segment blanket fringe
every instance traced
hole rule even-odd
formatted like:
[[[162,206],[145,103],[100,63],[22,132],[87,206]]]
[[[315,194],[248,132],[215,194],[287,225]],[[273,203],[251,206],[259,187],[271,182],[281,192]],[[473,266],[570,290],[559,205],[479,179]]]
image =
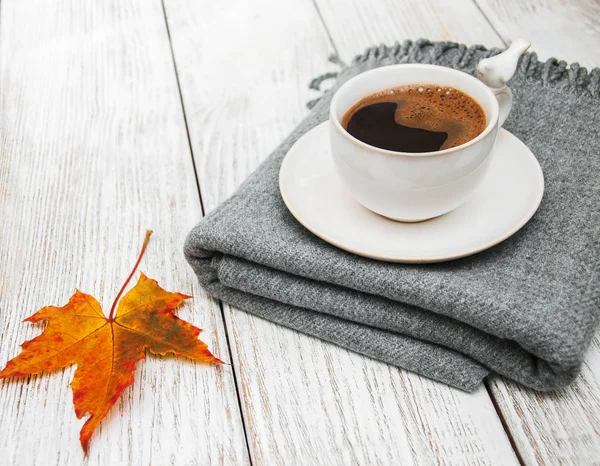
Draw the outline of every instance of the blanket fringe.
[[[475,63],[482,59],[497,55],[503,49],[495,48],[488,49],[481,45],[468,46],[452,42],[435,42],[425,39],[419,39],[415,41],[406,40],[401,43],[397,42],[391,46],[381,45],[369,48],[362,54],[355,57],[351,63],[357,64],[373,61],[380,64],[411,63],[415,62],[433,64],[437,63],[446,53],[453,53],[451,66],[456,69],[474,73]],[[563,60],[552,58],[541,62],[535,52],[523,54],[520,60],[517,73],[525,78],[539,81],[545,86],[554,87],[578,93],[586,94],[596,98],[600,96],[600,68],[594,68],[589,71],[577,63],[569,64]],[[344,65],[338,57],[330,57],[330,61],[341,67],[339,72],[328,72],[313,79],[310,84],[311,89],[319,90],[322,82],[338,77]],[[311,108],[318,102],[320,98],[310,101],[307,105]]]

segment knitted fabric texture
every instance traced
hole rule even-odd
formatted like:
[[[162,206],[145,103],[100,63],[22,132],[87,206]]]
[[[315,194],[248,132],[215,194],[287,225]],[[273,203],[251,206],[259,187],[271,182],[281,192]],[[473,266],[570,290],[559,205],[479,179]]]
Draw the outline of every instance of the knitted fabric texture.
[[[545,176],[545,194],[538,212],[524,228],[501,244],[470,257],[445,263],[425,265],[387,263],[356,256],[322,241],[302,227],[287,210],[279,194],[278,173],[283,158],[296,139],[326,119],[332,92],[350,77],[372,68],[397,63],[428,63],[451,67],[472,74],[480,59],[497,54],[500,50],[423,40],[369,49],[341,72],[331,92],[326,92],[314,105],[310,114],[239,188],[232,197],[212,212],[189,233],[184,253],[204,288],[215,297],[258,316],[470,392],[492,372],[539,390],[550,390],[567,385],[576,377],[600,317],[600,137],[600,69],[591,71],[553,59],[540,63],[534,53],[524,55],[510,85],[516,99],[505,128],[522,140],[538,158]],[[332,74],[316,80],[316,86]]]

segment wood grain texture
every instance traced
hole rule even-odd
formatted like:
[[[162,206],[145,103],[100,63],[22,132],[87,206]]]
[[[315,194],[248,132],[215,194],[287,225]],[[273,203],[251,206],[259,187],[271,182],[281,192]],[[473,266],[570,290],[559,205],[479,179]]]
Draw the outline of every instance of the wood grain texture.
[[[450,1],[444,0],[406,0],[402,1],[392,0],[379,0],[372,2],[361,0],[315,0],[324,22],[341,57],[347,61],[362,52],[365,48],[383,43],[390,44],[408,39],[415,40],[421,38],[459,42],[471,45],[475,44],[502,47],[503,42],[489,25],[484,16],[471,0]]]
[[[276,325],[225,305],[227,324],[252,458],[255,465],[286,464],[460,464],[466,462],[477,464],[517,464],[516,458],[485,389],[472,394],[461,392]],[[312,3],[308,0],[295,2],[293,8],[275,0],[261,0],[250,5],[238,0],[223,6],[207,1],[167,0],[165,4],[204,206],[209,212],[227,197],[307,113],[305,102],[315,96],[306,88],[310,78],[328,70],[327,57],[333,50]]]
[[[308,81],[318,73],[336,68],[327,63],[327,57],[332,51],[312,5],[306,0],[300,0],[292,5],[270,0],[258,0],[251,2],[234,0],[227,4],[217,2],[184,0],[166,0],[165,5],[183,96],[204,207],[208,213],[229,196],[281,140],[307,113],[306,102],[319,94],[308,90]]]
[[[202,215],[161,2],[138,0],[91,1],[5,0],[1,4],[0,70],[2,123],[0,127],[0,366],[19,352],[19,344],[40,333],[41,327],[20,322],[44,305],[64,305],[76,287],[97,297],[106,311],[135,261],[146,227],[155,231],[140,268],[164,287],[197,296],[182,307],[178,315],[205,329],[202,337],[219,357],[230,360],[219,304],[204,296],[182,255],[182,245],[187,230]],[[201,365],[183,359],[150,357],[139,363],[134,385],[128,389],[95,433],[86,464],[169,464],[246,463],[248,459],[232,368]],[[0,464],[81,464],[84,460],[78,438],[82,422],[75,418],[69,384],[75,368],[71,367],[58,373],[0,382]]]
[[[495,379],[489,384],[498,405],[501,410],[523,460],[527,465],[547,464],[576,465],[589,465],[600,464],[600,341],[596,339],[586,358],[581,374],[570,387],[551,393],[541,393]]]
[[[543,61],[551,57],[571,63],[578,62],[583,66],[590,68],[600,66],[600,56],[598,52],[600,41],[600,2],[596,0],[475,0],[499,34],[509,43],[516,37],[523,37],[532,43],[531,50],[536,52]]]
[[[234,338],[233,356],[243,393],[243,404],[254,463],[259,465],[278,464],[322,465],[363,464],[393,465],[466,464],[488,464],[509,465],[518,463],[487,393],[483,387],[475,393],[469,394],[307,336],[230,309],[228,322]]]

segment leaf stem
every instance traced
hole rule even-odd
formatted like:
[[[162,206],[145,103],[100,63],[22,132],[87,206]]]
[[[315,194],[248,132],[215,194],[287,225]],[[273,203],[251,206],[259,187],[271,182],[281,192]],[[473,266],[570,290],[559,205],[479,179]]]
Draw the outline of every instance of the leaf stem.
[[[127,278],[125,282],[118,293],[111,307],[108,319],[110,321],[114,320],[114,315],[117,304],[121,296],[135,272],[144,254],[150,238],[153,232],[152,230],[146,230],[146,235],[140,252],[137,260],[131,272]]]

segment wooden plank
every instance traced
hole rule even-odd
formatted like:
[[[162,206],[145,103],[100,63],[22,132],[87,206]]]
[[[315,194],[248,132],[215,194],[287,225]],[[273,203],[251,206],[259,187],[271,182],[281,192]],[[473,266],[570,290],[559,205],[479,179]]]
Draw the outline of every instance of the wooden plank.
[[[255,464],[406,464],[456,463],[514,464],[518,462],[485,389],[472,394],[464,393],[287,329],[226,306],[226,317],[252,458]],[[307,0],[284,5],[276,0],[259,0],[249,5],[241,0],[235,0],[224,6],[208,1],[168,0],[165,4],[191,137],[192,145],[205,208],[210,211],[225,199],[306,114],[305,102],[315,96],[305,87],[313,76],[328,70],[327,57],[333,50],[312,3]],[[379,10],[378,2],[371,2],[373,10]]]
[[[272,0],[258,0],[251,3],[235,0],[225,5],[218,2],[182,0],[166,0],[165,4],[190,132],[190,136],[205,209],[209,212],[230,195],[281,140],[307,113],[306,102],[319,94],[307,89],[310,79],[319,73],[336,68],[327,62],[327,55],[333,51],[327,41],[313,8],[304,0],[292,6]]]
[[[167,289],[194,294],[197,298],[182,307],[178,315],[206,329],[202,336],[217,355],[229,361],[225,330],[218,304],[204,295],[183,257],[182,246],[186,233],[202,215],[161,2],[141,0],[81,1],[18,0],[2,2],[0,68],[2,123],[0,130],[0,293],[0,366],[18,353],[20,343],[40,333],[41,327],[20,322],[44,305],[64,305],[76,287],[95,296],[106,310],[135,261],[146,227],[155,231],[140,268]],[[139,364],[134,385],[127,390],[94,435],[87,464],[169,464],[246,463],[248,456],[232,368],[206,366],[170,357],[150,357]],[[0,464],[80,464],[83,459],[78,433],[83,422],[75,418],[69,384],[74,371],[74,366],[57,374],[0,382]]]
[[[542,464],[585,465],[598,464],[600,457],[600,341],[596,338],[586,358],[581,375],[570,387],[550,393],[540,393],[497,379],[492,380],[489,386],[523,460],[526,464],[533,465]]]
[[[600,2],[596,0],[577,0],[573,1],[555,0],[475,0],[499,34],[508,42],[517,37],[524,37],[532,43],[531,50],[536,52],[543,61],[552,57],[569,62],[578,62],[583,66],[591,68],[600,66],[600,55],[597,48],[600,43]]]
[[[489,25],[484,16],[471,0],[452,1],[442,0],[413,1],[379,0],[373,3],[359,0],[315,0],[319,10],[342,59],[348,61],[368,47],[382,43],[389,44],[408,39],[415,40],[421,38],[459,42],[469,44],[484,44],[489,47],[503,47],[503,42]]]
[[[244,410],[254,462],[258,464],[304,464],[308,465],[355,464],[518,464],[485,388],[469,394],[298,333],[274,325],[230,308],[228,321],[234,337],[233,357],[236,362],[243,393]]]

